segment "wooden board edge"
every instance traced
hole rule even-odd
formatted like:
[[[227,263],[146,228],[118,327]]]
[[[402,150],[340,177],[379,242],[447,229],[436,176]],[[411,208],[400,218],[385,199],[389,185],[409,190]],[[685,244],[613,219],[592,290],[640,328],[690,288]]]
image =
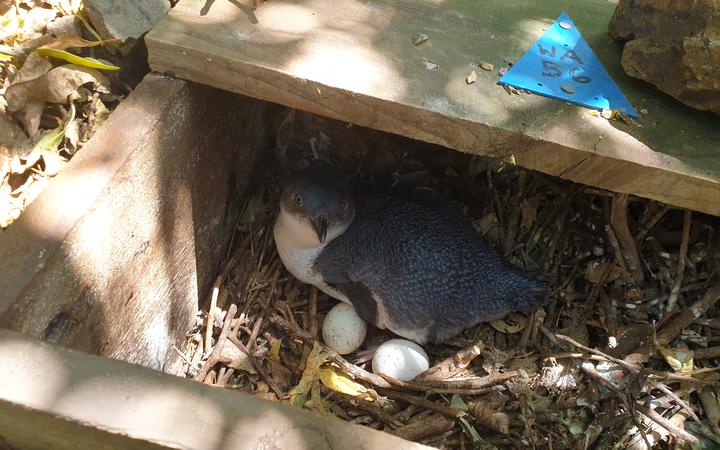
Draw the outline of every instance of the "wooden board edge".
[[[183,64],[173,52],[178,50],[162,40],[162,28],[166,22],[162,22],[146,36],[150,67],[161,73],[339,120],[396,134],[472,154],[505,158],[512,156],[519,166],[579,183],[623,193],[627,193],[720,217],[720,185],[717,181],[696,176],[671,158],[660,154],[651,165],[624,160],[582,149],[564,146],[550,141],[536,140],[524,135],[458,118],[449,117],[413,106],[361,95],[309,80],[297,81],[293,76],[255,65],[226,59],[220,61],[203,55],[188,47],[183,47],[183,59],[200,58],[214,65],[210,72],[200,65],[192,67]],[[340,101],[353,104],[351,115],[341,112],[334,108]],[[266,81],[271,76],[289,87],[284,89]],[[413,121],[404,121],[402,117],[414,117]],[[422,123],[424,127],[414,127],[411,123]],[[585,165],[586,170],[578,170],[577,165]],[[331,99],[340,95],[343,99]],[[469,146],[463,142],[475,142]]]
[[[403,440],[382,432],[332,419],[326,419],[312,413],[277,402],[260,399],[240,392],[221,389],[123,362],[73,351],[37,341],[8,330],[0,330],[0,366],[7,368],[4,382],[0,384],[0,437],[16,448],[42,448],[46,436],[55,436],[52,448],[59,450],[79,448],[173,448],[197,449],[305,448],[322,449],[393,448],[397,450],[421,450],[429,447]],[[17,421],[9,420],[16,414],[33,420],[16,428]],[[114,438],[98,442],[90,440],[109,434]],[[35,428],[32,423],[53,427],[46,430]],[[67,434],[73,430],[83,430],[92,434]],[[89,447],[81,445],[88,442],[95,444]]]

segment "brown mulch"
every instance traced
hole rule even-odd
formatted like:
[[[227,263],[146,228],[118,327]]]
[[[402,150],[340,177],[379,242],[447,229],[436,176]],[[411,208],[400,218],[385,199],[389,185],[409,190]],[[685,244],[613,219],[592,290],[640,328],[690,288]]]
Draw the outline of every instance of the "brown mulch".
[[[311,116],[290,114],[279,125],[273,176],[246,201],[227,260],[188,337],[179,374],[201,382],[291,404],[440,448],[545,448],[549,449],[676,448],[684,441],[699,449],[720,447],[718,391],[720,360],[720,321],[716,304],[720,294],[718,219],[642,199],[586,187],[517,168],[497,160],[469,156]],[[389,191],[430,189],[461,205],[479,233],[517,265],[544,271],[552,280],[553,292],[543,308],[528,316],[513,314],[505,320],[481,324],[442,344],[426,346],[433,372],[405,384],[373,375],[366,356],[354,354],[343,357],[326,348],[318,337],[324,315],[337,301],[296,280],[281,266],[272,239],[272,225],[281,186],[279,167],[293,167],[293,160],[310,154],[331,159],[356,171],[360,187],[372,185]],[[371,326],[363,348],[370,348],[393,336]],[[352,385],[349,390],[321,375],[334,374]]]

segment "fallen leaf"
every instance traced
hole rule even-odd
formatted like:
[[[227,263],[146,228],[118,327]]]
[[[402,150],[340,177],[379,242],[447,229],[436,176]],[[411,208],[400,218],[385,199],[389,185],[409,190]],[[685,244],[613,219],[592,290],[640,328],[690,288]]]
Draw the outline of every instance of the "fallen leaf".
[[[40,56],[57,58],[80,66],[97,69],[114,71],[121,69],[119,67],[103,61],[87,57],[83,57],[67,52],[67,51],[54,48],[40,48],[35,51]]]
[[[584,434],[590,422],[586,409],[575,410],[569,409],[565,411],[561,422],[565,425],[572,436],[578,436]]]
[[[56,152],[49,152],[44,152],[42,156],[44,164],[42,171],[38,170],[37,169],[37,173],[47,177],[51,177],[56,175],[67,161],[63,158]]]
[[[0,148],[6,148],[12,150],[16,150],[23,148],[28,144],[28,138],[24,132],[14,121],[7,117],[0,115]],[[0,175],[0,181],[2,178]],[[17,151],[13,153],[18,153]]]
[[[82,119],[77,118],[68,124],[65,134],[66,143],[65,144],[65,148],[68,154],[73,155],[78,149],[79,144],[80,140],[80,127],[82,123]]]
[[[353,396],[362,396],[366,400],[372,400],[372,398],[367,395],[368,391],[366,387],[349,378],[345,374],[341,373],[331,366],[326,366],[321,369],[319,373],[319,377],[322,383],[327,387],[332,390]]]
[[[45,109],[45,102],[31,99],[27,101],[23,107],[19,112],[19,118],[23,124],[26,132],[28,136],[33,137],[38,131],[42,115]]]
[[[31,100],[53,103],[66,104],[66,102],[80,98],[78,88],[84,84],[93,83],[97,92],[109,93],[109,86],[105,77],[98,71],[92,68],[84,67],[70,64],[54,68],[37,78],[24,82],[11,84],[6,91],[6,96],[9,111],[17,111],[21,109]]]
[[[471,402],[469,406],[469,411],[479,423],[491,429],[498,431],[503,434],[509,434],[509,425],[510,420],[507,414],[499,411],[490,405],[487,405],[481,402]]]
[[[51,42],[39,48],[42,49],[51,49],[64,50],[68,48],[85,48],[99,46],[109,44],[118,44],[123,41],[116,39],[99,40],[93,41],[87,40],[75,35],[69,34],[60,34]]]
[[[256,374],[256,371],[249,356],[243,352],[234,344],[230,341],[226,340],[220,349],[219,360],[226,364],[232,369],[239,370],[252,374]]]
[[[300,381],[288,394],[289,402],[292,406],[303,407],[313,384],[317,382],[319,376],[320,366],[325,362],[326,356],[321,350],[322,348],[317,341],[313,344],[313,348],[308,357],[307,362]]]
[[[429,39],[428,35],[427,35],[423,33],[422,33],[417,34],[412,36],[412,41],[413,45],[419,45],[423,43]]]
[[[688,373],[692,372],[694,365],[694,351],[686,348],[673,348],[657,345],[657,349],[671,368],[677,372],[684,373]]]
[[[496,330],[503,333],[508,334],[513,334],[519,332],[525,328],[526,324],[513,321],[507,318],[503,319],[498,319],[490,321],[490,325]]]
[[[26,59],[24,63],[19,69],[12,82],[6,89],[5,96],[10,111],[17,111],[21,109],[24,104],[24,100],[27,96],[27,90],[33,89],[30,83],[41,78],[52,69],[52,64],[43,58],[34,54],[30,54]],[[22,99],[15,102],[14,97],[19,97]]]
[[[465,80],[468,85],[475,83],[477,79],[477,75],[475,71],[473,70],[466,78]]]
[[[280,360],[280,352],[282,344],[282,338],[277,340],[272,344],[272,345],[270,349],[270,357],[274,360],[279,362]]]

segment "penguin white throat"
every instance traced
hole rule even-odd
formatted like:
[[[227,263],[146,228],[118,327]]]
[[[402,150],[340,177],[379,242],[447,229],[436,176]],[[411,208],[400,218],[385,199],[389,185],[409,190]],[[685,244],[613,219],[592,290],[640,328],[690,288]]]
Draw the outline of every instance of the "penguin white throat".
[[[323,281],[321,276],[313,270],[313,264],[320,253],[327,244],[345,232],[352,222],[352,220],[343,223],[329,222],[325,241],[321,242],[310,220],[302,215],[294,214],[281,207],[273,229],[276,246],[281,260],[290,273],[302,282],[314,284],[322,289]]]

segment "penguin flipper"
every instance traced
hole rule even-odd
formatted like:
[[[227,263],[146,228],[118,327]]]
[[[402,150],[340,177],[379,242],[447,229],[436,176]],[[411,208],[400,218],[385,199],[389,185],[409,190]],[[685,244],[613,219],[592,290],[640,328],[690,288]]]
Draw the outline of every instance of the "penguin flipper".
[[[371,290],[362,283],[348,280],[340,283],[330,284],[330,286],[344,295],[350,300],[358,315],[365,321],[378,326],[378,316],[377,305]]]

